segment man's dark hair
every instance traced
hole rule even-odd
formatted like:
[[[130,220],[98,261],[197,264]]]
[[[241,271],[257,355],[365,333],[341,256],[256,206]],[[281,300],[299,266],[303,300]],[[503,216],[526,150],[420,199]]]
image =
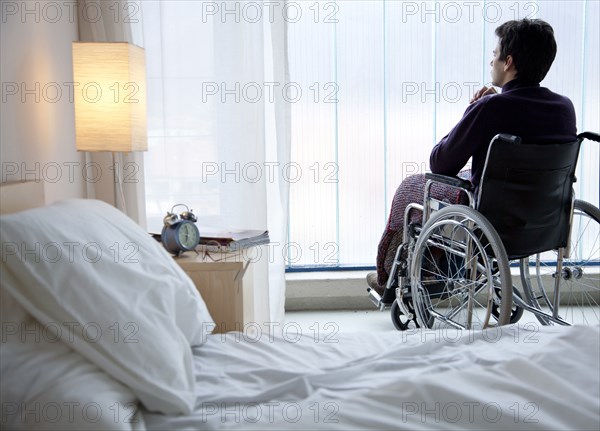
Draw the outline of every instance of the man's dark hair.
[[[511,54],[517,73],[517,78],[525,82],[538,83],[542,81],[551,67],[556,55],[557,47],[552,27],[547,22],[537,19],[532,20],[524,19],[505,22],[497,28],[495,32],[499,39],[500,48],[499,59],[503,61]]]

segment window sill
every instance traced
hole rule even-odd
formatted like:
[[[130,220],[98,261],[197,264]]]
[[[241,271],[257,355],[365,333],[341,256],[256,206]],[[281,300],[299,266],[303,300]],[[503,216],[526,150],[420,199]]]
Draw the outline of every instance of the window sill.
[[[367,289],[366,276],[370,271],[319,271],[317,272],[306,272],[286,273],[286,296],[285,307],[286,311],[315,310],[354,310],[375,309],[373,303],[368,299],[366,289]]]
[[[368,299],[366,291],[367,287],[366,276],[370,271],[331,271],[327,272],[308,272],[286,273],[286,294],[285,307],[286,311],[349,310],[376,310],[374,304]],[[523,292],[519,268],[513,265],[511,272],[513,285]],[[600,271],[600,267],[592,267],[588,269],[588,274],[596,280]],[[553,280],[550,274],[546,274],[544,284],[548,286],[553,286]],[[592,296],[596,302],[600,300],[597,287],[592,287]]]

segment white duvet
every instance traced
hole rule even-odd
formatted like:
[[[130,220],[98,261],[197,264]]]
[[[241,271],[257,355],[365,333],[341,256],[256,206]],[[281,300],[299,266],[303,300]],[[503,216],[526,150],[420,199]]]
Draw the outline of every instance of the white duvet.
[[[203,346],[194,350],[197,399],[194,414],[176,418],[144,413],[147,429],[401,429],[478,429],[600,430],[600,406],[599,327],[542,327],[527,323],[483,332],[433,331],[405,334],[396,332],[340,334],[328,343],[307,336],[296,342],[264,336],[254,343],[234,334],[210,336]]]
[[[360,333],[298,338],[248,334],[206,335],[214,325],[196,288],[170,256],[146,232],[113,207],[98,201],[71,200],[1,218],[0,303],[1,308],[0,391],[1,429],[110,430],[287,429],[550,429],[600,430],[600,327],[540,327],[536,325],[512,326],[480,332],[452,331]]]

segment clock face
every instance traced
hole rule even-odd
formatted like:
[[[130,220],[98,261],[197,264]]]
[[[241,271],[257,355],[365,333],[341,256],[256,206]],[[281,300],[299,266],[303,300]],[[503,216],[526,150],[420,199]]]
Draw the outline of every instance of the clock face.
[[[198,245],[199,241],[199,234],[198,230],[194,224],[190,222],[184,222],[179,226],[178,233],[179,241],[183,247],[187,250],[192,250]]]

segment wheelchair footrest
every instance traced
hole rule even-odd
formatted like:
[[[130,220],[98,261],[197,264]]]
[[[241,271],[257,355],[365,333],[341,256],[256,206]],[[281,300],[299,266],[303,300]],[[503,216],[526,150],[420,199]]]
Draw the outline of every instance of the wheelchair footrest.
[[[393,299],[390,303],[383,301],[383,299],[379,293],[373,289],[369,287],[368,289],[367,287],[368,296],[369,298],[373,303],[380,311],[384,311],[386,309],[390,308],[394,301]],[[385,297],[387,292],[388,291],[384,292],[384,297]],[[395,300],[395,295],[394,298]]]

